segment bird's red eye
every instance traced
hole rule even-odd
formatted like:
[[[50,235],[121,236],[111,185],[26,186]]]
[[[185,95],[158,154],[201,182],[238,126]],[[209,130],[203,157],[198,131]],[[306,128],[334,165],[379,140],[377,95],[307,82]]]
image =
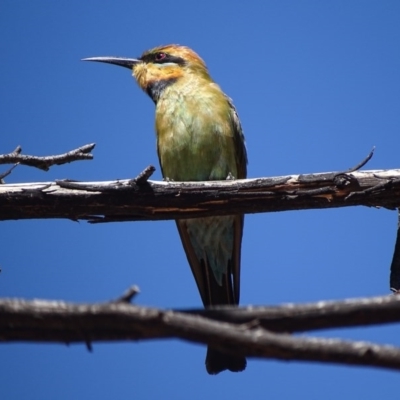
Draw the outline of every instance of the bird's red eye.
[[[160,61],[166,58],[166,54],[162,52],[158,52],[160,53],[156,53],[155,58],[156,61]]]

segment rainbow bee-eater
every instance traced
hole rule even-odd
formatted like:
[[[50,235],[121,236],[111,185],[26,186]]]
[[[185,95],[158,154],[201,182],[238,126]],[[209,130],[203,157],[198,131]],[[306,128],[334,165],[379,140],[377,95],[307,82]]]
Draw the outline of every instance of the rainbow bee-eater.
[[[238,179],[246,177],[247,157],[243,133],[239,119],[231,100],[212,79],[204,62],[194,51],[187,47],[176,45],[159,46],[146,52],[139,58],[93,57],[84,60],[110,63],[130,69],[139,86],[150,96],[156,106],[155,121],[158,154],[164,178],[175,181],[192,181],[225,180],[233,177]],[[176,222],[185,252],[205,307],[217,305],[235,305],[239,304],[241,246],[244,215],[231,215],[177,220]],[[216,374],[227,369],[235,372],[244,370],[246,366],[246,358],[226,354],[212,348],[208,348],[206,360],[206,368],[209,374]]]

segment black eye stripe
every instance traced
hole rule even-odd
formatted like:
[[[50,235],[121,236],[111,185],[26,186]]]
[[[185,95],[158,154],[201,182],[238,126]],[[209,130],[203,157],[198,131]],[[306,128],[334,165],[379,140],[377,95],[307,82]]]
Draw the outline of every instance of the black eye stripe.
[[[180,65],[184,65],[187,63],[186,62],[183,58],[171,55],[167,53],[162,52],[159,52],[155,53],[147,54],[139,58],[143,61],[147,63],[163,64],[164,63],[174,63]]]

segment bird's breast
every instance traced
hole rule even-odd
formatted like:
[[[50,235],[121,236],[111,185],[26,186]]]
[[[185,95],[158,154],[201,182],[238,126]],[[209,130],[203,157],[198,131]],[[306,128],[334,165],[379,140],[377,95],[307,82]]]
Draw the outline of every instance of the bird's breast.
[[[160,97],[156,107],[156,125],[158,153],[164,177],[179,181],[190,181],[226,179],[230,172],[235,177],[237,172],[232,126],[229,105],[223,93],[216,93],[198,90],[176,90],[170,89]]]

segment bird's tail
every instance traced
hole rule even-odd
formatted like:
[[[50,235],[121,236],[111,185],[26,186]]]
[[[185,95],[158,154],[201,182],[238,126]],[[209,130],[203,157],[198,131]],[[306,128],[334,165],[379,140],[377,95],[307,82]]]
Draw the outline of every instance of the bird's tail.
[[[233,372],[238,372],[243,371],[246,367],[246,358],[223,353],[213,348],[208,347],[205,361],[207,372],[212,375],[215,375],[225,370],[229,370]],[[233,292],[232,283],[228,273],[225,277],[221,286],[219,286],[214,279],[209,279],[207,287],[209,292],[210,304],[218,305],[221,304],[226,304],[237,305],[237,301],[234,296]]]
[[[177,225],[188,260],[194,276],[205,308],[223,305],[238,305],[239,301],[240,283],[240,248],[243,224],[243,215],[236,216],[210,217],[195,219],[177,220]],[[225,370],[236,372],[243,371],[246,367],[246,359],[243,357],[226,354],[214,348],[208,347],[206,359],[206,369],[209,374],[217,374]],[[225,271],[221,274],[220,270],[211,266],[210,259],[215,264],[217,259],[219,265],[226,265]],[[231,254],[226,254],[226,248],[231,247]],[[233,245],[228,242],[234,238]],[[216,241],[216,237],[221,239]]]
[[[208,373],[214,375],[219,373],[225,370],[229,370],[233,372],[238,372],[243,371],[246,367],[246,360],[244,357],[234,356],[227,354],[221,352],[212,348],[208,347],[207,351],[206,362],[206,368]]]

